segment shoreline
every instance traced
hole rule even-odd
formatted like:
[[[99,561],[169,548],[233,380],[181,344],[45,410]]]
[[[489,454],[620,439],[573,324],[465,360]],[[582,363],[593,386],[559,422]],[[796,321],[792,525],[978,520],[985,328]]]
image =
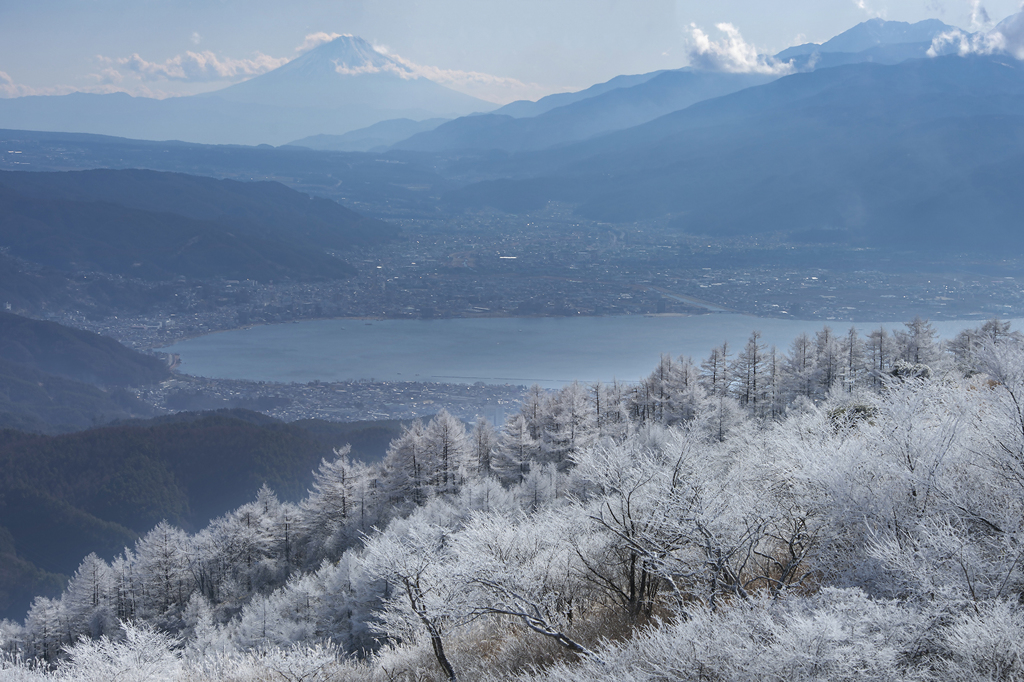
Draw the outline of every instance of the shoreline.
[[[294,330],[284,325],[248,325],[232,338],[207,336],[207,341],[181,340],[165,350],[183,355],[180,373],[198,377],[291,383],[344,381],[469,383],[565,385],[575,379],[584,383],[611,382],[617,378],[635,381],[649,373],[663,354],[701,359],[718,343],[727,342],[734,355],[754,331],[761,333],[760,343],[788,354],[794,339],[830,326],[838,337],[846,333],[848,321],[765,318],[731,315],[662,315],[491,317],[476,323],[477,318],[449,318],[437,324],[382,324],[391,320],[376,318],[323,318],[309,321],[328,323]],[[933,321],[937,340],[953,338],[960,330],[980,326],[982,319]],[[853,322],[861,338],[881,326],[891,331],[903,329],[906,320]],[[265,333],[241,334],[258,326],[269,328]],[[1024,319],[1009,320],[1018,329]],[[419,323],[437,320],[411,320]]]
[[[837,320],[755,315],[738,311],[724,309],[719,311],[709,311],[701,313],[651,313],[616,315],[481,315],[421,318],[366,316],[316,317],[276,322],[258,322],[235,327],[228,327],[195,334],[185,334],[174,339],[157,344],[135,347],[140,351],[156,351],[192,339],[224,333],[263,327],[321,321],[358,321],[389,322],[393,321],[426,322],[459,320],[552,319],[649,318],[702,318],[708,316],[737,316],[755,319],[818,323],[838,329],[847,325],[862,327],[867,323],[878,324],[880,320]],[[980,312],[961,317],[945,317],[939,318],[920,316],[932,324],[940,323],[975,322],[982,323],[995,317],[1004,320],[1012,320],[1018,318],[993,316]],[[901,325],[910,320],[894,319],[880,321],[885,325]]]
[[[642,317],[655,318],[676,318],[699,317],[722,314],[731,315],[745,315],[739,312],[709,312],[703,313],[646,313],[635,315],[485,315],[421,318],[361,316],[314,317],[278,322],[267,322],[251,323],[240,326],[214,330],[198,334],[188,334],[158,345],[140,347],[136,350],[158,350],[188,340],[211,335],[262,327],[304,323],[318,321],[366,321],[383,322],[396,321],[425,322],[459,320],[520,319],[570,319],[593,318],[638,318]],[[787,319],[785,318],[764,318],[768,319]]]

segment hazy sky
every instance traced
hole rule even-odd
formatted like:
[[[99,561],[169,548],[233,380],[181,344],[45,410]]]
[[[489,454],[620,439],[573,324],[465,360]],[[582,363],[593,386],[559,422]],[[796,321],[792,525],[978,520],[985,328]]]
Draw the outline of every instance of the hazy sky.
[[[494,0],[292,0],[0,0],[0,95],[45,94],[79,90],[117,90],[161,96],[215,89],[272,68],[295,56],[309,34],[353,33],[410,61],[452,72],[476,72],[501,78],[469,78],[457,88],[498,102],[584,87],[622,73],[635,73],[686,66],[695,25],[715,40],[724,37],[715,25],[730,23],[761,52],[773,53],[793,44],[823,41],[873,16],[911,22],[933,17],[967,30],[985,19],[997,21],[1019,10],[1021,0],[985,0],[981,6],[968,0]]]

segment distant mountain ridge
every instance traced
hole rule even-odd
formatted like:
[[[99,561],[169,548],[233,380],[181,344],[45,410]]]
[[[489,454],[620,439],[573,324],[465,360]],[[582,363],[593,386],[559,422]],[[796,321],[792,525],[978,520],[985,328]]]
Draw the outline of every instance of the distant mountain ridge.
[[[690,107],[640,126],[569,146],[523,155],[507,164],[518,179],[485,181],[448,193],[448,200],[458,206],[490,205],[512,212],[537,208],[552,200],[576,204],[581,215],[610,223],[668,217],[683,230],[704,234],[754,234],[777,231],[830,232],[830,238],[854,244],[951,251],[990,251],[1024,246],[1018,215],[1024,214],[1024,194],[1016,191],[1024,149],[1024,64],[1001,57],[947,57],[906,61],[896,66],[856,64],[794,75]]]
[[[424,121],[416,121],[405,118],[383,121],[364,128],[339,135],[315,135],[291,142],[290,146],[299,146],[322,151],[361,152],[383,151],[392,145],[416,134],[434,129],[448,120],[441,118],[428,119]]]
[[[357,36],[343,36],[319,46],[275,70],[221,90],[200,95],[159,100],[118,93],[106,95],[78,93],[61,96],[31,96],[0,100],[0,127],[20,129],[93,133],[152,140],[176,139],[210,144],[282,144],[315,134],[340,134],[389,119],[453,117],[496,108],[493,104],[459,93],[414,73],[392,57],[381,54]]]
[[[937,19],[929,19],[914,23],[890,21],[879,18],[873,18],[846,31],[821,44],[812,43],[791,47],[775,55],[776,60],[785,61],[793,57],[815,53],[857,53],[881,46],[914,43],[931,43],[933,39],[942,34],[957,29]]]
[[[687,70],[661,72],[635,85],[615,88],[550,110],[533,117],[516,118],[495,113],[457,119],[393,145],[393,149],[436,152],[469,149],[487,150],[496,149],[511,152],[534,150],[572,143],[611,131],[632,127],[698,102],[771,81],[776,76],[760,74],[711,73]]]
[[[278,182],[264,181],[247,182],[141,169],[96,169],[58,173],[24,173],[0,171],[0,184],[33,199],[57,199],[80,202],[106,202],[140,210],[179,215],[196,220],[219,221],[261,238],[284,239],[293,244],[340,249],[379,242],[397,234],[397,229],[381,221],[367,218],[333,201],[295,191]]]
[[[291,109],[328,109],[334,116],[369,121],[365,125],[387,119],[448,117],[493,109],[495,105],[450,89],[424,77],[399,60],[376,50],[364,40],[356,36],[345,35],[324,43],[276,69],[220,90],[194,96],[198,99],[215,99],[231,102],[265,106],[286,104]],[[371,120],[367,112],[375,112],[376,120]]]
[[[530,151],[568,144],[606,133],[639,125],[700,102],[774,80],[782,74],[732,73],[686,68],[631,76],[621,76],[579,92],[551,95],[535,103],[515,102],[486,115],[459,118],[396,143],[394,149],[436,152],[474,150]],[[802,71],[863,62],[898,63],[907,59],[925,57],[933,38],[953,28],[937,20],[928,20],[913,24],[874,19],[858,25],[821,45],[811,44],[790,48],[774,56],[777,62],[790,62],[795,70]]]
[[[535,101],[525,100],[514,101],[495,110],[491,113],[517,118],[537,116],[553,109],[596,96],[615,89],[631,87],[645,82],[664,72],[662,70],[641,74],[617,76],[609,80],[578,91],[552,94]]]

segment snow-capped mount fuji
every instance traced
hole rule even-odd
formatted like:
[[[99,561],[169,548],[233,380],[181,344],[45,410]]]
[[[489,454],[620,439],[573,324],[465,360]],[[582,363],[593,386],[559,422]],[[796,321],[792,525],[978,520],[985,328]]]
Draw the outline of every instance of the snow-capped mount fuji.
[[[423,77],[415,66],[374,49],[369,43],[355,36],[341,36],[312,50],[274,70],[238,84],[202,95],[158,100],[119,93],[108,95],[76,94],[61,96],[34,96],[0,100],[0,128],[101,134],[149,140],[175,140],[219,144],[281,144],[317,134],[339,135],[386,120],[448,118],[492,110],[498,106],[463,94]]]
[[[495,109],[495,105],[458,92],[425,78],[409,63],[379,51],[359,36],[343,35],[319,46],[275,70],[204,96],[221,98],[226,101],[268,105],[277,105],[286,101],[290,106],[335,109],[358,116],[358,110],[365,109],[390,113],[373,121],[403,117],[417,119],[443,117],[447,118]]]

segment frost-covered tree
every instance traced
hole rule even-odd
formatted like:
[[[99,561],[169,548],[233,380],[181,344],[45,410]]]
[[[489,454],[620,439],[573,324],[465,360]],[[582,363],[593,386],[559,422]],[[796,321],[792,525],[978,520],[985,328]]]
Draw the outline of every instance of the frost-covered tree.
[[[303,538],[309,544],[307,560],[315,564],[326,557],[335,557],[358,541],[360,536],[387,516],[382,508],[378,483],[381,474],[377,466],[354,460],[350,457],[350,447],[336,449],[333,460],[322,459],[319,469],[314,474],[313,488],[301,504],[298,513],[291,507],[281,508],[279,523],[285,533],[285,561],[290,562],[294,539],[289,539],[289,531],[294,538],[295,530],[290,530],[301,518]]]
[[[840,349],[842,368],[840,379],[845,390],[850,394],[863,383],[863,377],[867,370],[865,356],[865,345],[855,326],[851,326],[841,343]]]
[[[383,464],[383,473],[384,493],[392,504],[422,504],[428,498],[430,491],[430,471],[423,443],[424,429],[423,423],[416,419],[409,427],[403,427],[401,435],[390,443]]]
[[[435,492],[445,494],[455,493],[464,480],[461,472],[470,462],[471,447],[464,424],[445,410],[443,408],[424,428],[421,442],[423,457],[427,473],[427,479]]]
[[[888,332],[883,326],[878,329],[873,330],[868,334],[866,346],[869,373],[872,379],[872,385],[877,388],[881,385],[883,377],[886,373],[891,363],[894,350],[893,343]]]
[[[977,328],[963,330],[945,344],[946,350],[953,355],[954,366],[962,373],[966,375],[973,375],[981,371],[979,360],[979,355],[988,344],[1020,343],[1024,338],[1019,331],[1011,331],[1011,326],[1009,322],[993,318]]]
[[[730,356],[728,342],[724,342],[721,346],[714,347],[708,357],[702,361],[700,369],[700,377],[701,383],[706,393],[711,396],[721,396],[728,393],[732,378],[729,369],[730,363],[729,358]]]
[[[472,611],[466,600],[466,593],[459,580],[454,580],[456,559],[451,543],[451,528],[431,520],[433,509],[414,513],[409,519],[394,522],[385,530],[368,538],[365,550],[365,568],[370,578],[385,581],[389,587],[383,610],[378,617],[380,630],[395,641],[414,641],[425,636],[431,647],[437,664],[447,679],[456,680],[456,674],[445,650],[446,640],[451,631],[468,620]]]
[[[912,321],[905,323],[906,330],[898,330],[894,333],[895,353],[898,358],[912,364],[933,366],[939,359],[939,349],[936,341],[937,333],[929,322],[918,316]]]
[[[787,391],[794,395],[802,396],[808,399],[813,399],[817,394],[819,371],[816,363],[817,357],[813,340],[805,333],[800,333],[791,344],[790,351],[784,366],[785,383]]]
[[[69,621],[69,627],[75,638],[83,634],[95,638],[105,635],[116,634],[119,630],[116,609],[114,572],[109,565],[94,553],[90,553],[85,558],[70,581],[62,598]]]
[[[629,403],[630,390],[621,383],[616,381],[609,385],[598,382],[591,387],[593,398],[596,427],[598,438],[606,437],[620,440],[628,434],[631,422]]]
[[[492,424],[485,417],[479,416],[470,435],[472,471],[476,476],[487,477],[494,473],[493,462],[497,445],[498,436]]]
[[[814,364],[817,369],[817,395],[822,396],[828,393],[839,379],[842,369],[842,352],[839,340],[831,328],[826,325],[823,329],[815,334],[815,357]]]
[[[497,457],[494,465],[499,475],[503,480],[513,483],[517,483],[528,473],[531,461],[535,460],[539,452],[539,444],[531,433],[528,419],[521,413],[516,413],[509,416],[499,435],[497,450]]]
[[[529,389],[519,410],[526,420],[531,437],[539,443],[542,438],[545,416],[549,411],[549,397],[546,391],[535,383]]]
[[[193,576],[189,568],[188,552],[189,538],[183,531],[163,521],[138,541],[135,548],[134,572],[138,577],[139,593],[138,610],[144,618],[150,619],[172,630],[179,628],[178,620],[194,588]]]
[[[589,445],[597,435],[596,414],[588,389],[578,382],[574,382],[559,390],[550,400],[543,435],[543,459],[564,467],[572,456],[581,449]]]
[[[745,407],[756,416],[760,416],[764,413],[767,402],[767,390],[768,384],[766,368],[765,346],[761,342],[761,335],[760,331],[753,331],[746,345],[737,357],[733,371],[736,381],[734,393],[740,404]]]

